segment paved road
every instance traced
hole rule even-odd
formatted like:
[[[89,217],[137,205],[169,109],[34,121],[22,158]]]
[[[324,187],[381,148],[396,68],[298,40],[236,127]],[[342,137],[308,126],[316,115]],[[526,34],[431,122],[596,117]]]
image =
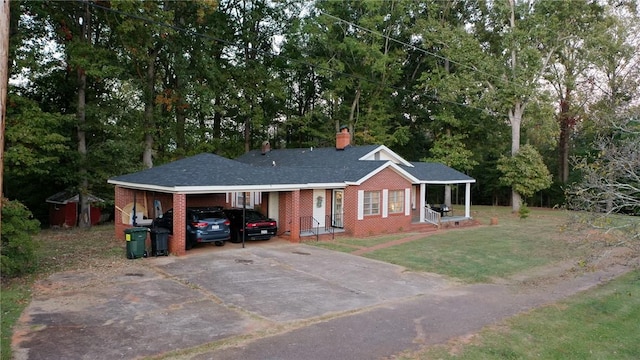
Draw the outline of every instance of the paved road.
[[[450,339],[470,335],[489,325],[516,314],[567,296],[590,287],[592,283],[604,280],[605,273],[590,273],[555,286],[538,289],[543,292],[528,292],[517,294],[507,286],[489,285],[457,286],[426,295],[386,303],[364,311],[320,322],[288,332],[227,349],[205,352],[191,359],[241,359],[245,360],[276,359],[306,359],[310,360],[335,359],[384,359],[402,352],[418,350],[421,346],[445,343]]]

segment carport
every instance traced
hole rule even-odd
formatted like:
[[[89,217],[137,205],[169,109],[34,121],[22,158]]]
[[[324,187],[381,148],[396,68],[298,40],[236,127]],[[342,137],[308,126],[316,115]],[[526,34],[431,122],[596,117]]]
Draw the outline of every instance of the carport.
[[[107,183],[115,185],[115,237],[122,238],[125,229],[138,225],[148,225],[153,218],[169,208],[174,208],[173,224],[174,232],[169,242],[169,252],[176,255],[185,255],[186,227],[186,206],[216,206],[231,207],[239,204],[238,199],[232,198],[231,194],[261,193],[260,210],[268,216],[276,218],[279,222],[279,233],[287,232],[291,241],[296,243],[300,238],[299,222],[289,220],[300,218],[300,190],[310,185],[306,184],[291,184],[288,176],[282,174],[282,169],[259,168],[212,154],[204,153],[138,172],[110,178]],[[276,204],[287,204],[286,208]],[[132,214],[136,215],[134,220]]]

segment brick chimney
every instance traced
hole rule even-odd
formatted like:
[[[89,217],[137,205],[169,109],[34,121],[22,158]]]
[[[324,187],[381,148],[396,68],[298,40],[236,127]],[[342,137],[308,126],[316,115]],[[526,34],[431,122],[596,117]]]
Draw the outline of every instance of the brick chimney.
[[[261,148],[261,154],[264,155],[270,151],[270,145],[269,141],[263,141]]]
[[[347,126],[343,126],[339,129],[341,130],[336,135],[336,150],[343,150],[348,146],[350,145],[350,134]]]

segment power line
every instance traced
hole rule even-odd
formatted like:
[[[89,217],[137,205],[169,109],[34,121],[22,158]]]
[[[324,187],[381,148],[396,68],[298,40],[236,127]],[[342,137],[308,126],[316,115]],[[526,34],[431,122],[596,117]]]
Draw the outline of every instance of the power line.
[[[516,83],[511,80],[502,78],[502,77],[490,74],[477,68],[476,66],[463,64],[463,63],[453,60],[447,57],[427,50],[417,46],[392,37],[371,29],[362,26],[327,13],[321,10],[318,10],[319,13],[333,19],[344,23],[359,29],[381,37],[387,40],[389,40],[401,45],[408,47],[423,53],[434,57],[471,70],[503,82],[510,82],[521,88],[526,88],[523,84]]]

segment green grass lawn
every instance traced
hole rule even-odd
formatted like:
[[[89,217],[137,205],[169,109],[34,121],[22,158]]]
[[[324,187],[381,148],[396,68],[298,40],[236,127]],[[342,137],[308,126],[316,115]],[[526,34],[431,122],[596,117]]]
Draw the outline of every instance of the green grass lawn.
[[[0,356],[2,360],[12,359],[11,348],[12,329],[20,315],[30,301],[32,284],[38,279],[53,273],[61,271],[91,267],[95,262],[116,260],[125,257],[124,245],[122,240],[115,239],[113,225],[101,225],[85,230],[74,229],[68,230],[44,230],[33,238],[37,246],[38,267],[35,273],[25,275],[19,278],[11,279],[2,278],[0,297],[1,321]]]
[[[565,231],[568,218],[567,213],[558,210],[542,209],[532,209],[530,216],[524,220],[512,214],[509,208],[499,207],[473,207],[473,217],[483,224],[489,224],[489,219],[494,217],[498,218],[498,225],[491,225],[447,230],[433,234],[426,234],[424,238],[406,243],[366,253],[362,256],[403,266],[416,271],[432,272],[456,278],[466,282],[491,282],[493,278],[505,277],[537,267],[565,260],[579,261],[581,257],[586,256],[589,249],[583,242],[576,241],[574,236],[583,236]],[[320,242],[313,245],[339,251],[348,252],[401,238],[398,234],[361,239],[341,238],[328,242]]]
[[[405,360],[450,359],[470,360],[487,359],[627,359],[640,359],[640,343],[637,338],[640,331],[640,271],[636,270],[595,289],[579,294],[559,303],[534,310],[528,313],[511,318],[498,325],[485,329],[471,341],[463,342],[454,342],[400,357]]]
[[[351,252],[355,250],[374,246],[380,244],[389,242],[403,238],[407,236],[406,234],[395,234],[389,235],[375,236],[364,238],[340,237],[337,241],[325,242],[308,242],[308,244],[332,250],[344,252]]]

